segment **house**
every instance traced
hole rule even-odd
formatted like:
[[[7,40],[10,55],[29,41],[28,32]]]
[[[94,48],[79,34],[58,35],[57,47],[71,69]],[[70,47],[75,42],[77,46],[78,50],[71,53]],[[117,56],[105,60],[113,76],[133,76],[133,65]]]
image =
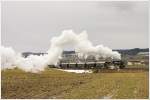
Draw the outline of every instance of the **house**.
[[[143,60],[129,60],[127,64],[130,65],[144,65],[145,64]]]
[[[136,55],[143,56],[149,56],[149,52],[140,52]]]

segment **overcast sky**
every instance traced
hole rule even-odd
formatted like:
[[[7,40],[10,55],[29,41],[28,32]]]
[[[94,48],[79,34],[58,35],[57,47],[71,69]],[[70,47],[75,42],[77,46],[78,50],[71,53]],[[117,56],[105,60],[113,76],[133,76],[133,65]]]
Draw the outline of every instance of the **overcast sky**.
[[[78,33],[86,30],[89,36],[89,38],[93,43],[95,45],[102,44],[109,47],[113,49],[118,49],[139,48],[148,48],[148,1],[141,2],[137,1],[119,1],[121,2],[115,1],[104,2],[100,1],[96,1],[80,2],[82,1],[74,2],[54,2],[50,1],[44,2],[40,1],[32,2],[28,1],[24,2],[17,2],[19,1],[12,2],[8,1],[6,2],[2,2],[2,45],[7,46],[11,46],[17,51],[22,52],[26,51],[41,52],[46,52],[50,45],[50,39],[54,36],[58,36],[62,30],[71,29]]]

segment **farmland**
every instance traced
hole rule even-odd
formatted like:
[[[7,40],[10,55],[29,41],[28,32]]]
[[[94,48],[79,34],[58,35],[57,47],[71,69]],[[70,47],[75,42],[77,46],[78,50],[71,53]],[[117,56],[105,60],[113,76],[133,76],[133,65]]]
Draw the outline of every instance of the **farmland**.
[[[48,68],[44,71],[39,73],[35,73],[25,72],[18,69],[9,70],[5,70],[1,72],[1,86],[2,98],[7,98],[11,99],[20,98],[30,98],[28,99],[35,98],[44,98],[48,99],[61,98],[86,99],[97,98],[95,99],[110,98],[117,98],[121,99],[124,98],[126,99],[131,98],[135,99],[142,98],[148,98],[148,90],[149,92],[148,85],[148,71],[145,70],[141,71],[135,71],[123,72],[119,71],[111,73],[111,72],[89,73],[84,73],[80,74],[74,73],[70,73],[58,70],[52,68]]]

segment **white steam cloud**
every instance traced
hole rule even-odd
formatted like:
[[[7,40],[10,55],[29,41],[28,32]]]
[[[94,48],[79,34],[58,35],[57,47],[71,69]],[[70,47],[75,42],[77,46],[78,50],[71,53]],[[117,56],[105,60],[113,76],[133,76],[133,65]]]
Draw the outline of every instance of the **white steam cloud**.
[[[40,56],[35,55],[31,55],[26,58],[22,57],[21,54],[15,52],[11,47],[6,47],[8,48],[1,46],[0,50],[1,54],[1,66],[2,70],[5,69],[12,69],[16,67],[18,67],[18,68],[23,70],[27,72],[32,72],[37,73],[35,72],[43,71],[45,67],[43,66],[46,66],[46,58],[47,60],[46,56],[47,57],[46,55]]]
[[[21,54],[17,53],[11,48],[10,47],[8,48],[1,46],[0,50],[1,54],[1,63],[2,69],[12,69],[16,67],[28,72],[36,72],[43,71],[49,64],[53,64],[56,65],[59,59],[60,58],[64,48],[69,45],[71,45],[74,49],[75,47],[75,52],[79,52],[81,56],[82,55],[86,56],[93,55],[96,57],[100,57],[107,58],[109,57],[113,59],[121,59],[121,57],[119,53],[115,51],[113,51],[109,48],[102,45],[93,46],[93,44],[88,39],[88,35],[85,30],[79,34],[74,33],[72,30],[64,30],[61,35],[57,37],[53,37],[51,40],[51,42],[49,50],[48,51],[47,50],[48,54],[39,56],[35,55],[31,55],[26,58],[22,57]]]

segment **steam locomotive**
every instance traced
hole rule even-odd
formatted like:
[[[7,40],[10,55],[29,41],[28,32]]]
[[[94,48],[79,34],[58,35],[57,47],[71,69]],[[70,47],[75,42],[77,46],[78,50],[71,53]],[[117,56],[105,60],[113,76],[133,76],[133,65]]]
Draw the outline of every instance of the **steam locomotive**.
[[[108,61],[94,62],[88,62],[82,63],[84,62],[78,63],[59,63],[59,68],[64,69],[121,69],[125,68],[126,64],[126,62],[122,60],[114,60],[112,61]]]

